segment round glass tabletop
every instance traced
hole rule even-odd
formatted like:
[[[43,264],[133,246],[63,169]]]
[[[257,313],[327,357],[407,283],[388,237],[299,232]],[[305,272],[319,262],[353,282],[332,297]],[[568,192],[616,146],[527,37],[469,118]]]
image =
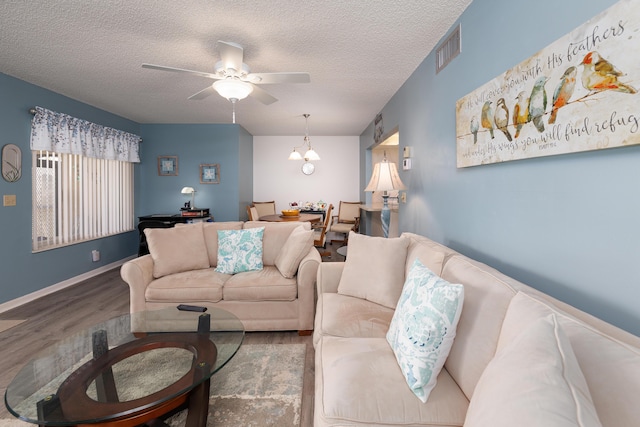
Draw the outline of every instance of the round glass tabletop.
[[[6,389],[5,406],[15,416],[25,421],[41,425],[70,425],[103,422],[125,417],[163,405],[189,392],[207,380],[236,354],[244,338],[244,328],[242,322],[232,314],[219,308],[209,307],[205,313],[186,311],[170,308],[123,315],[101,323],[61,340],[38,354],[22,368]]]

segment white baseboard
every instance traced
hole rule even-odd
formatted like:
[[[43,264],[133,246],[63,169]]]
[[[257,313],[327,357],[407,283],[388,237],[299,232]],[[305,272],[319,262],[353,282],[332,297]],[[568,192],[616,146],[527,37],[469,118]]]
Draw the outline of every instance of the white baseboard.
[[[63,281],[26,295],[0,304],[0,313],[2,313],[42,297],[66,288],[120,266],[129,260],[134,258],[137,256],[133,256],[111,263],[90,271]]]

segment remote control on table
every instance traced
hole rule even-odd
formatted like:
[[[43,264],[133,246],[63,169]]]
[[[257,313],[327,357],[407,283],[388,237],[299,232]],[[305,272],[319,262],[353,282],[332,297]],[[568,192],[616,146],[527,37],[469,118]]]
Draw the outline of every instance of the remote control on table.
[[[207,311],[207,307],[198,306],[181,304],[177,306],[177,310],[186,311],[203,312]]]

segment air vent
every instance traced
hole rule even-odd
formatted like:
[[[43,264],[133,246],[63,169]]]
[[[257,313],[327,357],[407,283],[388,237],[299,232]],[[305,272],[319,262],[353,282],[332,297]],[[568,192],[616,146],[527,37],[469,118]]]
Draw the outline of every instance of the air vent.
[[[436,73],[438,73],[461,52],[461,29],[459,24],[456,28],[444,41],[436,50]]]

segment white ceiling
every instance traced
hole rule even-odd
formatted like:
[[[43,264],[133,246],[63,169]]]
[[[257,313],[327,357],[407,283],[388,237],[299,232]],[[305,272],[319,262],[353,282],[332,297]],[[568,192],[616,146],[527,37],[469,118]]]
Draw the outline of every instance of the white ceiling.
[[[244,61],[256,72],[303,71],[311,74],[311,84],[260,85],[280,101],[267,106],[250,97],[237,103],[236,121],[253,135],[300,135],[304,133],[304,113],[309,113],[310,135],[359,135],[434,47],[472,0],[370,0],[334,0],[307,2],[291,0],[99,0],[1,0],[0,5],[0,72],[10,75],[140,123],[231,123],[232,107],[230,102],[216,94],[200,101],[186,99],[213,82],[208,79],[190,75],[143,69],[140,64],[147,63],[210,72],[218,59],[217,40],[234,42],[244,46]]]

